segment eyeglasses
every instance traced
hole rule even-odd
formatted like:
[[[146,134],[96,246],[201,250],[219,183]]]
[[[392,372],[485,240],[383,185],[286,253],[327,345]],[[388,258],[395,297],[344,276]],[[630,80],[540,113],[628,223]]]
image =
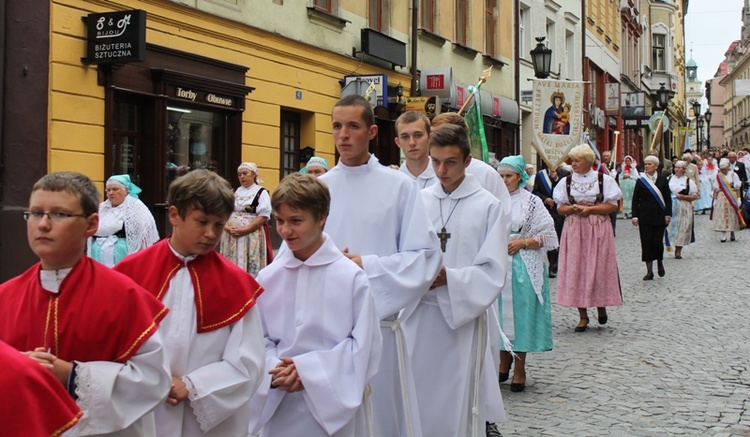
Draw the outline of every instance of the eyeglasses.
[[[23,216],[24,220],[29,221],[41,221],[44,216],[47,216],[48,219],[54,222],[62,222],[70,218],[77,217],[86,218],[90,215],[82,214],[72,214],[64,212],[58,211],[49,212],[37,211],[24,211]]]

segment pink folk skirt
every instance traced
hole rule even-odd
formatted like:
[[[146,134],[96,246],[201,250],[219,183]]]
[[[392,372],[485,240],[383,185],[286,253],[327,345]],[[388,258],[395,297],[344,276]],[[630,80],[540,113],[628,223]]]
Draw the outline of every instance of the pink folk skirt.
[[[614,235],[609,216],[593,214],[587,217],[571,215],[566,218],[559,249],[559,262],[556,295],[556,303],[564,306],[582,308],[617,306],[622,304],[622,300],[616,256]]]

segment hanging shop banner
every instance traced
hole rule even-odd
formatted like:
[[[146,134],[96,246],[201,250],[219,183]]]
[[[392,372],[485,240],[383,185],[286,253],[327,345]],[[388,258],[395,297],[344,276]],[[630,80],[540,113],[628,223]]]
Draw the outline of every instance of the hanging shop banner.
[[[533,128],[532,145],[549,167],[556,168],[564,161],[570,148],[581,143],[581,137],[583,126],[582,112],[583,106],[584,82],[580,82],[533,79]]]
[[[128,10],[115,12],[90,14],[85,18],[87,29],[87,46],[86,57],[82,59],[87,64],[105,64],[144,61],[146,52],[146,12],[142,10]]]

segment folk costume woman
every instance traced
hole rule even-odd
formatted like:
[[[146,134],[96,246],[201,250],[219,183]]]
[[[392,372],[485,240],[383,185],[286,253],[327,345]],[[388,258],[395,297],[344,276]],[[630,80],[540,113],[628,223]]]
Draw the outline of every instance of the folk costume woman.
[[[700,210],[704,215],[707,210],[710,210],[712,203],[712,195],[713,189],[712,184],[712,180],[709,174],[706,170],[703,161],[698,158],[695,162],[698,172],[697,178],[699,182],[698,186],[699,198],[694,203],[694,210],[697,214]]]
[[[138,198],[138,194],[142,192],[141,188],[132,183],[128,174],[111,176],[107,181],[105,190],[107,199],[99,205],[99,224],[96,235],[88,240],[88,256],[111,268],[126,256],[151,246],[160,239],[154,218],[147,206]]]
[[[621,172],[617,175],[620,188],[622,192],[624,218],[627,219],[632,215],[631,206],[635,184],[640,175],[636,167],[636,163],[633,157],[627,154],[624,159]]]
[[[719,165],[719,171],[713,181],[714,199],[714,206],[711,217],[714,222],[713,227],[714,231],[722,232],[721,242],[726,242],[727,238],[727,232],[730,232],[730,237],[731,241],[735,241],[735,232],[745,226],[740,209],[741,201],[739,195],[739,190],[741,186],[741,181],[735,172],[731,170],[731,164],[727,158],[722,158]]]
[[[525,362],[527,352],[540,352],[552,350],[553,344],[549,287],[544,261],[546,252],[558,248],[558,240],[553,220],[541,199],[519,186],[525,186],[529,176],[524,170],[524,160],[521,155],[504,157],[497,169],[510,193],[512,214],[511,219],[511,232],[508,245],[508,252],[511,257],[511,293],[503,293],[498,301],[502,328],[513,344],[513,350],[516,354],[514,372],[510,391],[519,392],[524,390],[526,381]],[[501,344],[500,382],[507,380],[513,359],[510,352]]]
[[[263,182],[258,176],[258,168],[256,164],[251,162],[244,162],[238,168],[238,177],[240,185],[235,192],[235,210],[227,221],[220,245],[220,253],[244,270],[250,273],[255,277],[262,268],[272,261],[273,255],[268,227],[268,221],[271,215],[271,203],[268,191],[259,185]]]
[[[688,164],[684,161],[677,161],[674,165],[675,174],[670,177],[669,182],[669,187],[672,195],[673,205],[673,217],[670,230],[670,236],[671,244],[675,246],[675,259],[682,259],[682,248],[688,245],[695,240],[693,227],[694,221],[694,216],[693,203],[697,198],[698,189],[694,181],[686,176],[686,169]]]
[[[618,202],[622,194],[616,182],[609,176],[592,170],[592,164],[597,158],[589,145],[583,144],[571,149],[568,155],[572,161],[573,173],[556,185],[553,195],[560,214],[567,215],[560,244],[560,254],[556,300],[559,305],[578,308],[580,320],[574,331],[583,333],[587,328],[589,320],[587,313],[587,307],[597,307],[599,324],[606,324],[608,319],[605,307],[621,305],[622,301],[615,248],[614,233],[609,215],[618,209]]]

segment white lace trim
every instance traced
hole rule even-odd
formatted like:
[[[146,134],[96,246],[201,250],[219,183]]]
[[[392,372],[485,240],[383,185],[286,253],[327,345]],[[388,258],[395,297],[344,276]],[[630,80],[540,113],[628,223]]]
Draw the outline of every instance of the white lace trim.
[[[544,265],[543,256],[547,251],[556,249],[559,245],[558,239],[554,227],[554,222],[540,198],[526,192],[522,195],[521,200],[524,211],[524,223],[518,238],[532,238],[541,245],[540,249],[534,250],[521,249],[519,253],[525,265],[539,303],[544,304],[542,293],[544,282]]]
[[[202,431],[207,432],[211,429],[211,425],[206,413],[203,409],[201,404],[199,401],[199,396],[195,387],[189,377],[184,376],[180,379],[184,382],[189,393],[188,398],[190,402],[190,405]]]
[[[78,435],[78,430],[85,427],[89,420],[92,400],[90,396],[92,392],[91,386],[92,382],[91,370],[90,366],[85,363],[80,362],[76,362],[76,374],[74,382],[76,387],[75,392],[77,396],[76,402],[84,414],[81,419],[69,432],[73,435]]]
[[[99,215],[106,218],[101,222],[109,222],[106,217],[111,214],[118,214],[117,210],[124,209],[124,214],[118,213],[124,217],[124,223],[128,253],[133,253],[148,247],[156,243],[160,239],[154,218],[147,206],[141,201],[131,196],[126,196],[124,202],[117,207],[113,207],[108,199],[99,206]],[[114,233],[122,227],[114,226],[118,229],[108,229],[107,232]],[[100,232],[104,232],[104,229],[100,227]],[[97,234],[102,236],[108,234]]]

